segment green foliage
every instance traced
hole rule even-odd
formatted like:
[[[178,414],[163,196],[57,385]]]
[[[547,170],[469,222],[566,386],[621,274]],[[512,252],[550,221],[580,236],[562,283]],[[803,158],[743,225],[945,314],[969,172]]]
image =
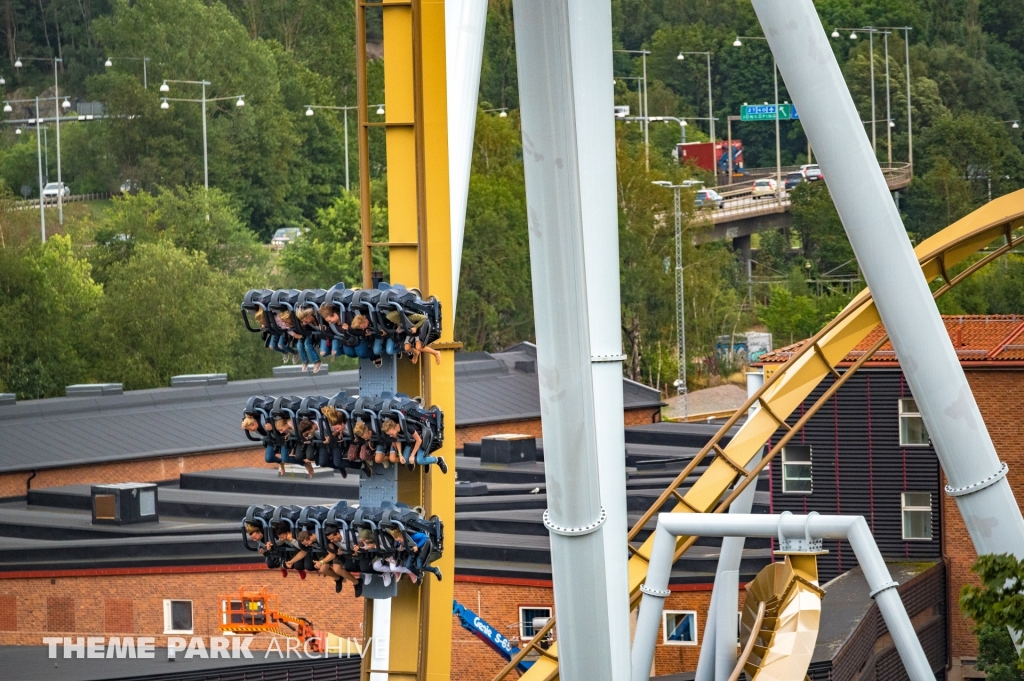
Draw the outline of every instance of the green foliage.
[[[362,281],[361,264],[362,260],[361,249],[360,205],[358,196],[344,191],[329,207],[320,210],[316,218],[296,241],[285,248],[280,258],[280,264],[287,274],[288,285],[297,288],[328,288],[338,282],[343,282],[350,286],[360,286]],[[382,236],[386,233],[387,209],[376,205],[371,208],[371,218],[376,233]],[[377,256],[374,263],[374,269],[384,270],[385,265],[384,256]]]
[[[801,183],[791,193],[791,210],[793,221],[793,227],[799,235],[805,260],[811,262],[813,269],[820,273],[829,273],[854,259],[854,254],[827,187],[824,182]]]
[[[239,323],[234,311],[238,302],[227,276],[211,267],[203,253],[189,253],[165,241],[136,244],[132,258],[111,267],[103,298],[99,306],[101,325],[99,340],[103,349],[105,375],[124,383],[126,390],[169,384],[171,376],[184,373],[218,372],[229,362],[232,334],[228,331]]]
[[[990,554],[979,556],[971,570],[979,575],[982,582],[981,586],[965,585],[962,589],[959,601],[960,609],[976,623],[975,633],[979,636],[978,668],[989,673],[989,677],[1004,681],[1017,681],[1024,677],[1024,661],[1017,654],[1006,628],[1024,632],[1024,560],[1019,560],[1011,554]]]
[[[91,280],[89,263],[76,257],[69,238],[58,235],[50,238],[44,246],[35,241],[27,246],[0,248],[0,348],[0,383],[24,400],[63,394],[65,386],[84,381],[91,377],[94,361],[95,313],[102,294],[102,289]]]
[[[850,296],[836,295],[818,297],[807,295],[806,288],[803,284],[803,276],[797,268],[794,272],[789,286],[772,286],[768,305],[758,305],[757,314],[760,321],[767,326],[777,344],[787,344],[811,336],[840,311],[850,300]],[[804,292],[798,290],[794,283],[800,284]]]
[[[192,186],[160,192],[155,196],[143,191],[134,196],[126,195],[114,199],[103,223],[94,236],[96,246],[88,251],[99,281],[106,282],[109,277],[108,271],[111,266],[128,260],[138,245],[166,240],[184,251],[204,253],[211,267],[224,272],[238,272],[263,265],[267,257],[253,235],[240,220],[237,209],[226,194],[218,190]]]
[[[469,191],[455,333],[469,350],[497,350],[533,337],[533,317],[524,179],[521,158],[521,136],[517,111],[505,118],[480,111],[477,117],[474,154]]]

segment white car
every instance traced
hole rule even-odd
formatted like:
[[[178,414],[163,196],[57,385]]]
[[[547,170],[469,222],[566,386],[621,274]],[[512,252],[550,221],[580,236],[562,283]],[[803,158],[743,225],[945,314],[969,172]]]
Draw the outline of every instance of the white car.
[[[759,179],[754,182],[751,188],[751,197],[755,199],[768,196],[775,196],[777,185],[775,179]]]
[[[722,196],[712,189],[702,188],[695,193],[695,203],[696,207],[716,207],[720,209],[724,208],[724,200]]]
[[[293,242],[301,234],[301,230],[297,228],[280,228],[274,234],[271,241],[271,247],[275,249],[280,249]]]
[[[51,182],[44,186],[42,194],[44,198],[57,198],[60,193],[64,198],[71,196],[70,188],[65,184],[61,183]]]
[[[823,179],[823,175],[818,164],[806,164],[801,166],[800,171],[807,181],[815,181]]]

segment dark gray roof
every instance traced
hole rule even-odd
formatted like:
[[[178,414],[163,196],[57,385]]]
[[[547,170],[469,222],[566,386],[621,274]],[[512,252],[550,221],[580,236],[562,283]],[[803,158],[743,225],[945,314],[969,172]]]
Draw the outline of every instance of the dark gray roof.
[[[540,418],[540,408],[538,380],[536,370],[536,345],[524,341],[499,353],[474,352],[457,354],[456,377],[456,396],[457,426],[505,421]],[[624,409],[657,408],[662,405],[659,391],[623,377]]]
[[[830,661],[855,632],[874,602],[870,595],[870,589],[861,567],[857,566],[833,579],[824,585],[825,595],[822,601],[820,628],[811,663]],[[932,567],[935,563],[921,562],[886,561],[886,565],[893,580],[902,585]]]
[[[357,371],[294,378],[235,381],[226,385],[129,391],[121,395],[81,398],[54,398],[19,402],[15,405],[0,407],[0,471],[30,470],[135,458],[235,449],[251,445],[239,427],[242,409],[251,395],[287,395],[332,394],[340,390],[358,388]]]
[[[358,390],[358,372],[353,370],[326,374],[229,382],[225,385],[150,389],[103,396],[33,400],[0,407],[0,473],[140,458],[234,449],[253,445],[239,428],[242,409],[251,395],[331,395],[340,390]],[[540,417],[535,345],[522,343],[500,353],[460,353],[456,355],[456,426]],[[624,379],[625,408],[657,407],[661,404],[658,391]]]

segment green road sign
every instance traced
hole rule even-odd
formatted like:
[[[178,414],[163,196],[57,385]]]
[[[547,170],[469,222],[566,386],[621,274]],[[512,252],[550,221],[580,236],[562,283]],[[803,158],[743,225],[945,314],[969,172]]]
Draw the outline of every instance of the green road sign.
[[[746,105],[741,108],[741,121],[771,121],[776,119],[776,105]],[[778,118],[781,120],[797,120],[799,117],[795,107],[791,104],[780,104],[778,107]]]

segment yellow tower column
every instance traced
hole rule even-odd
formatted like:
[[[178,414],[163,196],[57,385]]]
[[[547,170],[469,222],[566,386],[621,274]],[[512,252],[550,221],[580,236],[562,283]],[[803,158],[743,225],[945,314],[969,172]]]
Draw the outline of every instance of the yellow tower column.
[[[443,0],[385,0],[381,3],[360,2],[357,11],[360,124],[361,199],[363,204],[364,286],[370,285],[370,255],[374,248],[388,248],[390,255],[389,282],[420,288],[424,297],[435,296],[442,304],[442,335],[432,346],[442,352],[441,365],[435,366],[426,354],[417,366],[404,359],[399,361],[398,390],[412,396],[422,396],[424,406],[436,405],[444,412],[447,440],[436,455],[443,456],[450,467],[446,476],[434,465],[428,471],[399,469],[399,500],[411,506],[423,505],[426,516],[438,515],[445,525],[444,555],[434,563],[444,575],[441,583],[425,572],[421,587],[402,580],[397,598],[392,599],[389,662],[389,679],[446,680],[450,678],[455,535],[455,411],[454,350],[460,345],[453,342],[451,236],[450,232],[445,45],[445,8]],[[369,221],[368,128],[383,125],[386,131],[388,191],[388,242],[373,244]],[[385,123],[368,123],[365,78],[365,11],[383,12]]]

